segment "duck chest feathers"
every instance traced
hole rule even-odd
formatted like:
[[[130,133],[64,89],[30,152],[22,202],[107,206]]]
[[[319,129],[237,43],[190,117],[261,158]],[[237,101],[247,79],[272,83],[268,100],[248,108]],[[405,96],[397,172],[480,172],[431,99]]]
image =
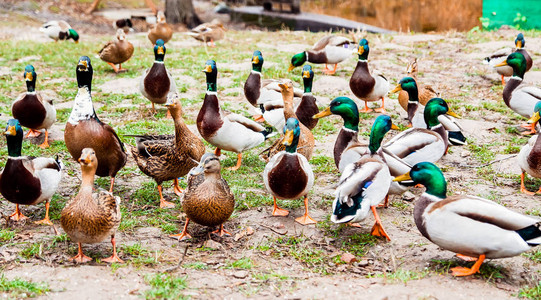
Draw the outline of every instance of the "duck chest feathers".
[[[340,131],[335,143],[334,150],[334,158],[337,169],[339,167],[339,163],[343,152],[347,148],[351,141],[352,141],[357,138],[357,131],[356,131],[343,127]]]
[[[34,92],[32,93],[26,93],[25,95],[21,100],[14,103],[12,109],[12,113],[14,118],[19,120],[21,125],[30,128],[36,128],[40,126],[43,122],[46,116],[46,111],[42,103],[39,99],[37,94]]]
[[[515,77],[511,77],[506,84],[504,89],[503,92],[503,97],[505,104],[509,107],[511,107],[510,100],[511,102],[512,94],[518,86],[522,83],[522,79],[520,78]]]
[[[204,101],[197,118],[197,126],[199,131],[203,138],[207,139],[212,136],[220,129],[223,124],[223,121],[220,115],[220,111],[219,104],[216,92],[207,92],[205,96]]]
[[[295,199],[301,196],[301,194],[305,189],[308,183],[308,177],[298,157],[298,154],[285,153],[281,159],[272,170],[268,173],[268,183],[270,188],[274,193],[276,197],[287,199]]]
[[[260,96],[261,82],[261,75],[259,72],[255,71],[252,70],[246,81],[244,88],[245,97],[253,106],[257,106],[257,100],[258,100]]]
[[[41,184],[39,178],[33,176],[33,174],[27,170],[26,166],[28,157],[21,157],[17,158],[9,158],[0,178],[0,190],[2,195],[9,201],[13,203],[28,205],[34,204],[39,198],[41,194]]]
[[[375,79],[371,75],[369,71],[367,61],[365,60],[359,60],[357,64],[356,68],[350,80],[350,89],[357,97],[362,98],[368,96],[372,91],[375,85]]]
[[[170,86],[171,85],[169,75],[168,77],[167,71],[163,62],[155,62],[151,68],[148,73],[145,77],[144,81],[144,85],[145,91],[148,95],[152,102],[162,104],[166,102],[166,97],[169,92]]]

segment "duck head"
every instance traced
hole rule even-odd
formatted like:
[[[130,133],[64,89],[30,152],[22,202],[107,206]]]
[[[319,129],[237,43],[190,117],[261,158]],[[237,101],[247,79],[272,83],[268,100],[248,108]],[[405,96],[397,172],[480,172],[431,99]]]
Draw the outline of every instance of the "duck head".
[[[392,181],[403,181],[412,180],[416,184],[421,184],[426,187],[426,193],[441,198],[446,198],[447,184],[445,179],[441,171],[437,166],[432,163],[428,162],[421,162],[413,166],[411,170],[407,173],[397,177]]]
[[[32,93],[30,92],[35,92],[35,87],[37,76],[37,75],[33,66],[31,65],[27,65],[25,68],[24,77],[26,82],[27,88],[27,92]]]
[[[324,110],[317,114],[312,117],[315,118],[322,118],[333,114],[341,116],[344,122],[344,127],[350,130],[358,131],[359,118],[359,114],[357,106],[353,100],[347,97],[337,97],[331,101],[330,105]]]
[[[367,40],[363,38],[363,39],[359,41],[358,54],[359,61],[360,60],[367,60],[368,58],[369,52],[370,50],[369,45]]]
[[[158,11],[157,16],[157,22],[162,24],[166,23],[166,19],[165,15],[163,11]]]
[[[433,98],[427,102],[424,112],[424,119],[427,126],[429,128],[433,127],[439,124],[438,116],[440,115],[447,114],[457,118],[461,118],[457,114],[450,110],[448,105],[444,99],[438,98]]]
[[[206,74],[207,91],[210,92],[217,92],[217,69],[216,62],[213,60],[207,60],[205,64],[205,68],[203,70]]]
[[[392,121],[390,117],[386,115],[381,115],[376,118],[373,124],[370,135],[369,148],[371,154],[375,154],[381,146],[381,143],[386,133],[392,129],[400,129],[396,125],[392,123]]]
[[[257,72],[261,72],[264,61],[261,51],[257,50],[253,53],[251,64],[252,62],[252,70]]]
[[[280,83],[277,85],[280,87],[282,96],[284,100],[284,105],[290,104],[293,105],[294,91],[293,82],[289,79],[285,79]]]
[[[413,60],[408,63],[406,68],[406,72],[408,76],[415,76],[417,73],[417,58],[414,58]]]
[[[126,34],[123,29],[117,29],[116,36],[116,37],[118,41],[122,41],[126,39]]]
[[[207,176],[211,174],[217,174],[219,175],[221,170],[221,166],[218,157],[212,153],[205,153],[201,158],[201,159],[198,165],[190,170],[189,175],[192,176],[196,176],[204,172],[206,177]]]
[[[534,124],[533,126],[534,128],[541,118],[540,114],[541,112],[541,101],[538,101],[534,107],[534,112],[532,116],[528,121],[529,124]]]
[[[300,129],[299,122],[297,119],[293,118],[289,118],[286,122],[284,129],[284,138],[282,144],[286,146],[286,152],[291,153],[295,153],[297,148],[299,138],[300,134]]]
[[[313,81],[314,73],[311,66],[309,65],[305,65],[302,70],[302,75],[304,86],[304,93],[311,93],[312,89],[312,85]]]
[[[166,49],[164,41],[162,39],[158,39],[156,42],[156,45],[154,45],[154,49],[155,61],[159,62],[163,62],[165,57]]]
[[[508,56],[506,60],[499,64],[495,65],[495,67],[505,66],[507,65],[513,68],[513,76],[515,77],[519,77],[523,79],[526,71],[527,66],[525,57],[521,53],[517,52],[514,52]]]
[[[524,48],[525,44],[525,41],[523,33],[519,33],[516,38],[515,40],[515,44],[517,49],[520,49]]]
[[[291,59],[291,61],[290,65],[288,69],[289,72],[293,70],[296,67],[302,66],[307,60],[307,55],[306,51],[299,53],[294,55]]]
[[[90,148],[84,148],[81,153],[81,155],[78,161],[80,163],[82,171],[85,173],[92,171],[95,173],[95,169],[96,170],[98,165],[98,161],[94,149]]]
[[[89,90],[91,90],[91,86],[93,74],[93,69],[92,67],[90,58],[87,56],[81,56],[79,59],[77,66],[76,71],[78,86],[80,88],[86,86],[87,86]]]
[[[68,38],[69,38],[73,39],[75,43],[78,43],[79,41],[79,35],[74,29],[70,28],[68,31]]]
[[[407,92],[409,97],[409,101],[419,101],[418,96],[418,88],[415,79],[411,77],[403,77],[399,82],[396,87],[392,90],[391,89],[391,93],[395,93],[403,90]]]
[[[23,130],[18,120],[16,119],[9,119],[4,133],[6,137],[7,144],[8,150],[8,155],[11,157],[17,157],[21,156],[22,143],[23,137]]]
[[[176,92],[174,93],[169,93],[167,96],[166,103],[164,104],[170,112],[172,117],[175,119],[182,116],[183,111],[182,110],[182,106],[180,100],[180,95]]]

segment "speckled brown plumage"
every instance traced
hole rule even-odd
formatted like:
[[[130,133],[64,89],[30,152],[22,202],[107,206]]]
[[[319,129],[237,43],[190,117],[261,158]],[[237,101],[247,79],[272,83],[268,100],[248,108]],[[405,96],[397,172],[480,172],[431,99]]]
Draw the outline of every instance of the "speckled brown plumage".
[[[158,39],[161,39],[166,43],[172,38],[173,32],[169,24],[166,23],[166,19],[164,13],[160,11],[157,16],[157,23],[150,29],[148,33],[148,37],[152,44],[154,45]]]
[[[417,58],[415,58],[410,62],[408,63],[407,68],[407,76],[414,78],[417,83],[419,95],[418,94],[419,99],[419,103],[424,106],[425,106],[427,102],[431,99],[440,96],[431,86],[427,85],[420,85],[417,79],[417,71],[418,73],[417,64]],[[404,110],[407,111],[408,104],[409,98],[408,92],[404,90],[399,91],[398,99],[399,103]]]
[[[117,64],[121,64],[130,59],[133,54],[134,50],[133,46],[130,42],[125,39],[125,34],[123,30],[119,29],[117,33],[116,39],[107,43],[98,53],[100,58],[104,61],[110,63]]]

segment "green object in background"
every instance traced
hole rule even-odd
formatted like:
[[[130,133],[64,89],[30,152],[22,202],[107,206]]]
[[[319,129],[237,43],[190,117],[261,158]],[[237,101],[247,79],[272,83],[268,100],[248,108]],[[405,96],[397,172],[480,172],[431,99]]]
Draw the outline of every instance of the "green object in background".
[[[480,19],[484,29],[497,29],[504,25],[512,26],[518,29],[541,29],[541,0],[483,0],[483,17]]]

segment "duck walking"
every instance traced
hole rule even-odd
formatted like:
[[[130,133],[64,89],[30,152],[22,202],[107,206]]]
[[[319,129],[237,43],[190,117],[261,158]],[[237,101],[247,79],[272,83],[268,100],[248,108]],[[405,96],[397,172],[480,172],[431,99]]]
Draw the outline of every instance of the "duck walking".
[[[118,29],[116,35],[116,40],[108,42],[98,53],[100,58],[107,63],[114,69],[115,73],[124,72],[128,69],[123,69],[121,65],[132,57],[134,50],[133,46],[126,38],[126,34],[123,29]],[[118,64],[118,67],[115,65]]]
[[[509,47],[498,50],[490,56],[485,58],[485,63],[489,64],[497,73],[501,75],[501,81],[502,85],[505,85],[504,77],[513,76],[513,69],[510,67],[502,64],[511,53],[517,52],[521,53],[525,57],[526,63],[526,71],[530,70],[533,64],[533,62],[530,56],[524,47],[526,42],[525,41],[523,33],[519,33],[515,40],[515,44],[516,50]]]

